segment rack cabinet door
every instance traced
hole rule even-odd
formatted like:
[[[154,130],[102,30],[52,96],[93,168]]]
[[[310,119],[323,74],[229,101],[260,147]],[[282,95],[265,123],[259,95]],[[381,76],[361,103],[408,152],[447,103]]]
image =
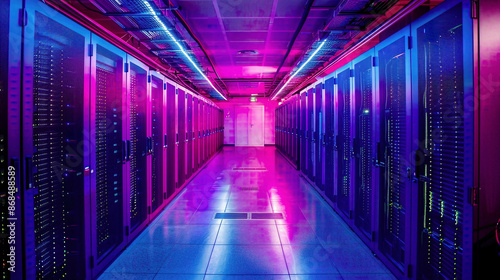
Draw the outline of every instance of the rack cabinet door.
[[[336,204],[338,208],[347,218],[351,218],[351,206],[352,208],[351,198],[352,194],[351,187],[352,176],[351,171],[352,170],[351,165],[353,155],[352,150],[352,129],[351,116],[352,82],[351,76],[352,72],[351,65],[349,64],[337,71],[337,85],[336,98],[337,110],[335,126],[336,136],[335,135],[336,151],[336,159],[335,164],[337,168],[336,170],[337,186],[337,193]]]
[[[128,182],[127,196],[129,232],[130,233],[129,240],[133,239],[147,223],[149,214],[148,203],[150,177],[148,175],[148,170],[151,164],[151,158],[149,153],[150,141],[150,116],[148,108],[149,102],[147,87],[148,87],[148,67],[139,61],[127,54],[127,62],[128,66],[127,77],[127,125],[128,161],[127,168]]]
[[[377,247],[382,256],[388,259],[388,263],[392,264],[392,271],[398,276],[408,275],[408,267],[412,262],[411,258],[412,246],[416,244],[411,239],[411,232],[416,230],[412,222],[412,198],[412,188],[411,177],[407,177],[411,169],[410,155],[412,134],[411,127],[411,96],[410,51],[408,47],[409,26],[379,44],[375,48],[375,55],[378,61],[376,69],[376,95],[377,103],[375,123],[377,127],[375,137],[376,142],[375,159],[376,168],[375,175],[378,186],[378,229],[379,235]]]
[[[414,138],[419,139],[413,146],[415,157],[415,177],[418,187],[412,197],[420,197],[420,229],[416,238],[422,242],[418,245],[421,279],[472,279],[472,206],[468,200],[468,194],[473,183],[473,107],[470,102],[473,98],[472,78],[473,66],[472,21],[470,15],[470,1],[446,1],[413,23],[411,29],[413,44],[412,54],[413,116]]]
[[[17,218],[16,227],[6,232],[16,234],[14,239],[15,244],[14,253],[10,250],[11,245],[6,238],[1,242],[3,256],[13,253],[17,256],[21,256],[25,248],[22,242],[22,229],[20,222],[23,216],[22,200],[27,196],[32,199],[33,194],[26,195],[25,189],[21,180],[23,176],[21,154],[21,121],[21,66],[22,56],[21,51],[22,39],[22,28],[18,23],[19,12],[22,7],[22,1],[10,0],[0,1],[0,36],[2,40],[0,47],[0,184],[2,188],[0,192],[0,212],[1,218],[0,227],[5,230],[13,218]],[[8,263],[8,259],[4,256],[1,264],[3,269],[0,275],[3,279],[22,279],[24,267],[21,261],[17,261],[14,266]],[[29,223],[33,224],[33,218]]]
[[[91,122],[92,127],[90,135],[91,143],[91,164],[90,168],[91,178],[91,226],[93,271],[92,276],[98,275],[116,256],[124,247],[126,243],[126,231],[127,224],[126,203],[127,199],[126,188],[126,165],[128,161],[127,129],[126,84],[125,68],[126,54],[99,37],[92,34],[93,53],[91,59],[91,73],[92,77],[91,84]]]
[[[167,172],[163,172],[166,168],[166,155],[167,151],[166,126],[165,110],[166,100],[166,89],[163,75],[156,72],[151,72],[149,85],[151,102],[150,103],[151,110],[150,117],[151,134],[150,143],[151,165],[149,178],[151,180],[149,193],[151,194],[148,200],[151,208],[151,215],[150,220],[158,214],[165,202],[166,196],[166,182]]]
[[[352,101],[353,149],[354,158],[353,161],[353,178],[352,182],[354,199],[354,221],[355,227],[359,230],[366,242],[370,243],[374,238],[376,216],[375,205],[376,186],[373,176],[375,169],[373,158],[374,158],[376,144],[374,140],[375,134],[375,91],[374,78],[375,80],[374,54],[374,50],[372,49],[357,57],[352,63],[354,75],[352,97]]]
[[[57,278],[81,279],[90,278],[89,251],[89,186],[89,152],[90,144],[88,140],[89,126],[89,67],[88,47],[90,43],[90,32],[39,1],[25,1],[27,24],[24,29],[23,70],[22,138],[23,152],[22,159],[24,167],[23,206],[25,279],[46,278]]]

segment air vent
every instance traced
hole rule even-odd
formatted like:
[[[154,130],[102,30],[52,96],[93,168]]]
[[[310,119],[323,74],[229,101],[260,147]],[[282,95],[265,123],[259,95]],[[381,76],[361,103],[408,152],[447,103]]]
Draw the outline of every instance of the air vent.
[[[259,189],[258,187],[240,187],[240,190],[247,191],[255,191]]]
[[[267,169],[263,167],[236,167],[232,169],[235,171],[266,171]]]
[[[282,213],[251,213],[251,219],[260,219],[258,220],[267,219],[283,219],[283,217]]]
[[[214,217],[214,219],[240,219],[240,220],[244,219],[244,220],[248,219],[248,213],[216,213]]]
[[[241,50],[237,52],[239,53],[237,54],[242,55],[257,55],[260,53],[256,50]]]

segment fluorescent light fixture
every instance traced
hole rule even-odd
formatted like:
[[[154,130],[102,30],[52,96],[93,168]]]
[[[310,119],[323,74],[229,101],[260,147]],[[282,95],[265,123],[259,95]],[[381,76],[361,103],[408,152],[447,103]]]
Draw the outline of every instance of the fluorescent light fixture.
[[[177,45],[181,51],[185,56],[192,64],[199,73],[210,85],[219,95],[221,97],[225,100],[227,100],[214,86],[204,73],[202,72],[196,64],[186,52],[179,42],[176,39],[173,35],[173,34],[169,32],[167,27],[165,25],[156,14],[154,10],[147,0],[142,2],[148,7],[148,8],[151,13],[155,19],[161,26],[170,37]]]
[[[309,58],[288,80],[281,88],[271,99],[272,100],[274,100],[279,94],[288,84],[310,61],[317,53],[323,46],[326,41],[326,39],[325,39]]]

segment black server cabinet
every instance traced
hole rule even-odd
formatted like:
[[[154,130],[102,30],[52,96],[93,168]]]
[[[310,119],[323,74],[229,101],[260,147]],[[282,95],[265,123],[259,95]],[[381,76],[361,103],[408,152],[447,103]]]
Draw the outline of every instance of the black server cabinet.
[[[412,53],[413,97],[413,126],[418,142],[412,146],[415,153],[415,181],[417,181],[419,193],[421,230],[419,236],[419,271],[422,279],[472,279],[472,206],[467,198],[473,182],[473,107],[470,102],[473,98],[472,80],[473,62],[472,22],[470,15],[470,1],[447,1],[413,23],[411,32],[415,48]]]
[[[192,165],[193,167],[193,97],[191,93],[190,93],[186,95],[186,103],[187,101],[186,114],[187,118],[186,122],[187,126],[186,131],[186,141],[187,145],[186,160],[186,178],[190,178],[193,170]]]
[[[178,167],[178,175],[177,188],[179,188],[184,184],[185,180],[186,158],[185,159],[186,147],[186,115],[185,111],[186,101],[186,94],[184,90],[180,88],[177,88],[177,99],[178,121],[178,131],[177,135],[178,139],[177,138],[178,148],[178,158],[176,162]]]
[[[334,159],[334,135],[335,137],[334,128],[334,118],[335,114],[334,105],[334,92],[335,80],[334,76],[329,78],[325,78],[325,93],[324,97],[325,101],[325,145],[324,161],[325,163],[325,194],[333,203],[335,194],[334,189],[334,172],[335,168]]]
[[[167,172],[164,172],[166,163],[165,159],[166,155],[167,141],[165,131],[165,113],[164,111],[166,102],[164,85],[165,85],[163,77],[161,74],[155,72],[151,72],[150,79],[150,85],[151,127],[150,149],[151,159],[150,178],[151,178],[150,191],[150,197],[151,217],[156,216],[161,209],[166,197],[166,180]]]
[[[88,166],[90,166],[88,133],[90,132],[89,121],[89,67],[88,47],[90,43],[90,32],[68,19],[56,13],[41,2],[27,0],[25,13],[28,16],[24,30],[22,116],[22,158],[24,166],[24,186],[22,186],[23,204],[16,205],[23,208],[23,216],[17,227],[24,227],[24,255],[18,255],[17,262],[25,264],[23,279],[47,278],[62,279],[83,279],[88,276],[90,242],[88,238],[89,226],[89,192],[90,180]]]
[[[93,54],[91,60],[91,73],[94,78],[91,84],[92,101],[90,109],[93,128],[91,132],[91,164],[90,168],[91,174],[91,205],[95,205],[91,210],[91,224],[92,256],[94,269],[91,276],[95,277],[119,253],[126,243],[125,234],[127,214],[125,209],[127,200],[126,189],[126,174],[125,169],[128,158],[126,121],[127,117],[126,102],[126,79],[125,74],[126,54],[97,36],[92,35]]]
[[[176,105],[176,89],[174,84],[169,81],[166,84],[166,109],[167,107],[165,123],[166,121],[167,153],[166,167],[167,193],[167,197],[170,198],[175,192],[177,179],[176,181],[177,174],[176,170],[177,162],[176,153],[177,155],[177,143],[176,136],[177,138]]]
[[[299,143],[298,145],[299,136],[298,131],[300,119],[298,107],[298,95],[294,95],[296,96],[293,96],[292,104],[293,108],[293,138],[293,153],[294,165],[295,163],[297,169],[299,169]]]
[[[335,130],[337,134],[335,140],[337,148],[336,150],[337,184],[337,206],[343,214],[350,218],[351,214],[351,160],[352,156],[351,143],[351,76],[352,72],[349,64],[338,71],[337,79],[338,83],[337,88],[337,111],[336,126]]]
[[[323,83],[318,83],[314,88],[314,120],[314,131],[313,138],[315,158],[313,159],[315,162],[314,166],[315,166],[314,181],[316,185],[320,190],[324,191],[322,168],[323,170],[323,157],[322,153],[323,151],[322,147],[323,137],[323,117],[324,113],[322,108],[323,98]]]
[[[412,252],[411,232],[415,227],[412,222],[412,193],[411,173],[410,151],[411,147],[411,120],[409,116],[411,111],[411,86],[410,63],[410,50],[408,46],[409,33],[410,29],[407,27],[385,40],[375,47],[376,55],[378,62],[376,66],[377,100],[376,119],[375,124],[377,128],[375,138],[377,142],[375,153],[376,179],[378,186],[378,245],[379,255],[384,256],[397,268],[392,271],[400,271],[400,276],[408,275],[408,266],[412,263],[411,250]]]
[[[203,165],[205,162],[205,117],[206,119],[205,112],[205,103],[203,100],[200,105],[200,132],[201,136],[200,143],[200,165]]]
[[[307,157],[306,144],[307,139],[306,138],[306,93],[305,91],[300,93],[300,145],[300,170],[305,174],[307,173],[306,158]]]
[[[22,1],[7,0],[0,2],[0,36],[2,40],[0,47],[0,186],[0,213],[1,217],[0,232],[3,236],[10,236],[11,232],[16,235],[14,239],[0,238],[0,253],[2,257],[2,270],[0,275],[1,279],[22,279],[22,273],[24,266],[19,256],[23,255],[24,246],[22,242],[21,219],[24,213],[21,202],[28,192],[28,197],[32,197],[31,191],[22,187],[22,177],[21,140],[21,101],[21,45],[22,27],[18,24],[19,12],[22,8]],[[12,222],[7,218],[17,218],[16,227],[12,228],[6,226]],[[10,257],[6,255],[13,253],[17,256],[15,263],[9,263]],[[13,243],[9,244],[9,240],[14,240],[15,244],[13,252],[11,249]]]
[[[306,131],[307,129],[306,138],[306,157],[307,171],[306,176],[314,183],[315,165],[315,157],[316,155],[314,147],[315,147],[314,132],[314,125],[315,121],[314,114],[314,95],[315,89],[311,88],[306,91]]]
[[[292,162],[293,160],[293,148],[292,150],[293,142],[292,126],[293,116],[293,104],[291,100],[287,100],[287,130],[288,138],[287,149],[288,157]]]
[[[193,110],[194,118],[193,116],[194,124],[193,122],[194,128],[193,137],[194,153],[193,172],[196,172],[198,169],[200,164],[199,155],[199,148],[200,136],[199,123],[200,119],[199,114],[199,109],[200,99],[195,97],[194,100],[194,112]]]
[[[128,192],[128,206],[130,239],[133,239],[136,234],[145,226],[148,221],[148,168],[150,165],[150,158],[149,154],[150,140],[148,130],[149,119],[148,108],[148,96],[147,92],[148,78],[148,67],[129,55],[127,55],[127,72],[128,132],[127,148],[128,158],[127,170],[129,187]]]
[[[375,187],[373,176],[375,166],[373,161],[375,144],[374,141],[374,112],[375,102],[374,79],[375,75],[374,66],[374,50],[372,49],[357,57],[352,63],[354,74],[354,89],[352,93],[352,105],[353,147],[354,157],[353,162],[354,166],[352,183],[354,194],[354,224],[369,241],[373,241],[375,228],[373,224],[376,219],[375,202],[374,204]]]

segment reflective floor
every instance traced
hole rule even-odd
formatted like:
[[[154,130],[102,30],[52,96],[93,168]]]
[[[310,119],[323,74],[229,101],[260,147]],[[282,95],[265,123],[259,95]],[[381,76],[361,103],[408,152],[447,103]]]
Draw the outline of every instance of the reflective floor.
[[[285,159],[272,147],[226,147],[194,178],[186,188],[165,210],[102,275],[99,279],[207,279],[394,279],[387,268],[381,263],[344,223],[341,219]],[[274,212],[283,214],[283,219],[256,219],[249,214],[247,219],[214,219],[215,213],[234,213]],[[251,168],[258,168],[261,170],[247,170]]]

